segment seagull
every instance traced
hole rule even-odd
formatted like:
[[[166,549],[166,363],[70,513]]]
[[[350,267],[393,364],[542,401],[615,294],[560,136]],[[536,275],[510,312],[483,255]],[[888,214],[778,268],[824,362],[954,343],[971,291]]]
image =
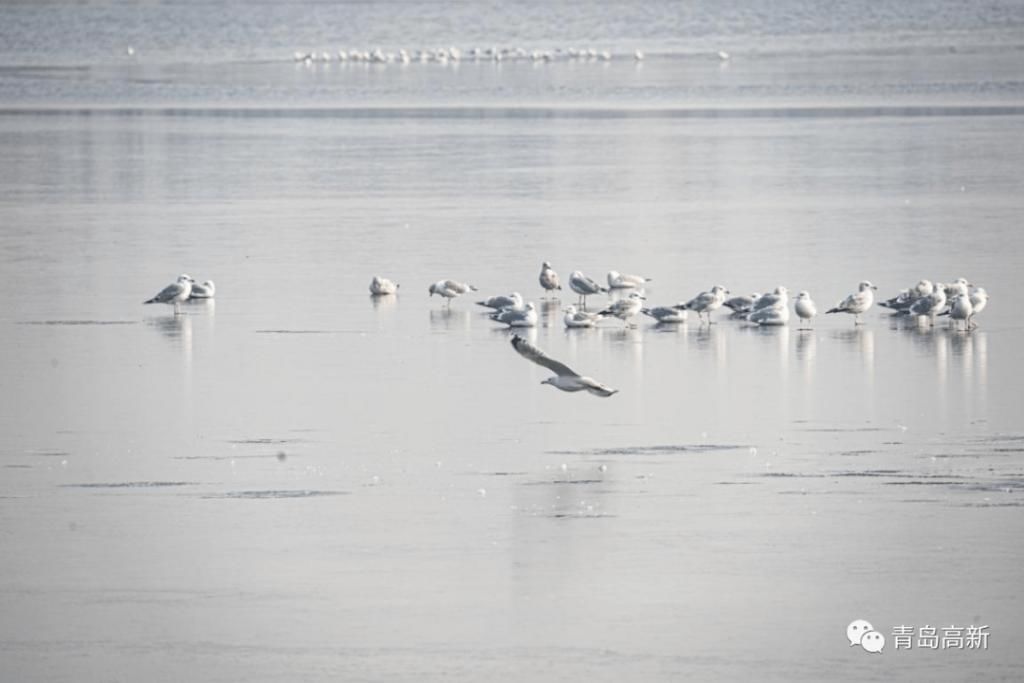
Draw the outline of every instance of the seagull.
[[[616,317],[623,321],[628,328],[633,326],[629,319],[634,316],[641,310],[642,302],[646,298],[643,294],[643,290],[632,291],[628,297],[615,301],[605,309],[599,312],[599,315],[610,316]]]
[[[578,311],[574,305],[570,305],[565,309],[564,323],[566,328],[589,328],[594,327],[601,318],[601,314],[582,311]]]
[[[505,308],[490,315],[492,320],[506,324],[510,327],[535,327],[537,323],[537,314],[533,302],[528,302],[523,309]]]
[[[549,261],[543,262],[541,271],[539,277],[540,284],[546,293],[555,290],[561,290],[560,280],[558,275],[553,269]]]
[[[948,309],[938,315],[948,315],[951,320],[957,321],[964,320],[964,332],[970,330],[970,319],[973,314],[973,306],[969,296],[964,294],[956,294],[950,301]]]
[[[732,317],[744,317],[752,310],[754,303],[761,297],[760,293],[754,293],[749,296],[741,295],[724,300],[723,305],[733,311]]]
[[[969,327],[974,327],[973,317],[984,310],[987,305],[989,296],[983,287],[977,287],[970,295],[970,299],[972,306],[972,312],[968,319]]]
[[[659,323],[681,323],[687,321],[688,311],[686,310],[671,306],[667,307],[642,308],[640,312],[654,319]]]
[[[772,293],[765,294],[755,298],[751,306],[751,312],[768,308],[783,308],[788,306],[789,299],[788,290],[785,286],[779,285]]]
[[[892,310],[898,314],[906,314],[912,304],[921,297],[930,295],[934,290],[934,286],[932,282],[926,279],[921,279],[914,287],[900,291],[896,296],[885,301],[879,302],[879,306]]]
[[[970,289],[973,285],[964,278],[960,277],[954,282],[945,286],[947,299],[949,299],[958,294],[969,295]]]
[[[210,299],[214,298],[215,292],[215,286],[213,281],[208,280],[200,284],[193,284],[189,296],[189,300],[202,299]]]
[[[476,302],[478,305],[497,310],[508,309],[522,310],[524,306],[523,298],[518,292],[514,292],[507,296],[501,295],[489,297],[488,299]]]
[[[859,283],[857,292],[848,296],[835,307],[826,311],[826,314],[841,312],[849,313],[855,315],[855,325],[861,324],[860,315],[868,310],[873,303],[874,299],[873,290],[878,288],[866,280]]]
[[[190,276],[186,274],[180,274],[176,282],[169,285],[152,298],[142,303],[145,304],[160,303],[173,304],[175,316],[180,313],[179,304],[188,299],[191,292],[194,279]]]
[[[429,292],[430,296],[437,294],[448,300],[449,307],[452,299],[470,291],[477,291],[476,287],[466,283],[462,283],[451,280],[442,280],[430,285]]]
[[[580,303],[585,309],[586,296],[609,291],[599,285],[580,271],[575,271],[571,274],[569,284],[571,289],[575,292],[580,295]]]
[[[787,324],[790,316],[788,305],[778,307],[772,306],[757,309],[748,314],[747,321],[763,326],[783,326]]]
[[[513,348],[523,357],[556,373],[556,375],[545,380],[541,384],[549,384],[563,391],[574,392],[585,390],[597,396],[608,397],[618,392],[617,391],[588,377],[579,375],[563,364],[550,358],[542,351],[518,335],[514,335],[511,341]]]
[[[802,322],[812,320],[817,314],[816,306],[807,291],[800,291],[794,304],[794,310]]]
[[[374,276],[370,284],[369,289],[372,295],[377,296],[396,294],[399,285],[388,279],[377,276]]]
[[[711,324],[710,315],[712,311],[716,310],[723,305],[727,294],[729,294],[728,290],[719,285],[714,285],[711,290],[702,292],[684,304],[678,306],[679,308],[696,311],[703,322],[705,313],[707,316],[707,324]]]
[[[607,272],[608,289],[627,289],[642,288],[646,282],[648,282],[652,279],[636,275],[622,274],[614,270]]]
[[[908,310],[908,314],[915,317],[928,317],[930,322],[934,324],[934,318],[945,306],[947,301],[946,288],[942,283],[935,283],[934,291],[929,295],[918,299],[912,304]]]

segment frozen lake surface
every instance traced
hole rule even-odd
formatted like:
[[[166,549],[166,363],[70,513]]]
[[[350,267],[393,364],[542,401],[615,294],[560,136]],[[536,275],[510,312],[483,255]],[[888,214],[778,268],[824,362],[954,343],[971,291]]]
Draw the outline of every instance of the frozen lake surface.
[[[289,57],[298,48],[471,42],[552,46],[548,9],[528,2],[509,17],[487,4],[475,36],[460,4],[434,24],[409,9],[386,31],[367,7],[334,33],[332,8],[317,23],[261,5],[250,24],[216,27],[217,6],[5,6],[0,91],[0,269],[8,286],[0,319],[0,678],[7,680],[736,680],[1019,680],[1024,660],[1020,647],[1024,424],[1019,400],[1024,356],[1015,298],[1020,282],[1024,107],[1019,3],[993,4],[974,16],[959,3],[928,2],[916,13],[882,4],[877,28],[788,2],[761,38],[749,7],[677,35],[643,32],[642,17],[595,18],[573,2],[557,6],[570,38],[651,53],[641,65],[619,58],[608,64],[302,65]],[[544,301],[536,278],[542,261],[603,280],[608,269],[649,275],[649,304],[672,305],[720,282],[735,292],[809,289],[822,311],[869,278],[886,298],[919,280],[966,277],[993,296],[972,333],[911,325],[874,308],[859,329],[848,316],[818,316],[811,331],[750,328],[717,313],[712,327],[603,324],[596,330],[563,330],[561,301]],[[520,359],[474,299],[518,290],[540,307],[542,325],[524,335],[558,359],[621,390],[605,400],[539,385],[549,373]],[[894,650],[896,626],[990,626],[989,649]],[[181,272],[218,283],[216,300],[172,310],[141,304]],[[888,639],[882,656],[848,646],[846,624],[866,618]],[[426,288],[448,276],[481,288],[446,307]],[[375,273],[401,283],[398,296],[372,300],[366,288]],[[67,38],[80,23],[120,26],[85,45]],[[175,44],[162,24],[191,26]]]

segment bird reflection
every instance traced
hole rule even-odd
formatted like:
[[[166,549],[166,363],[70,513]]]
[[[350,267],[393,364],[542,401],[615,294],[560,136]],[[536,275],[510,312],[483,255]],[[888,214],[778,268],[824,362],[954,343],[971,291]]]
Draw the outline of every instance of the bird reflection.
[[[385,310],[393,308],[397,300],[397,295],[393,294],[387,295],[370,295],[369,298],[374,309],[381,310],[381,309]]]
[[[446,330],[463,329],[468,330],[470,326],[470,315],[468,311],[459,309],[452,309],[448,307],[437,309],[432,309],[429,311],[431,328],[437,330]]]
[[[561,317],[560,315],[562,310],[561,301],[557,299],[546,299],[541,301],[540,306],[540,313],[542,318],[546,320],[551,321]],[[548,325],[552,324],[550,321]]]

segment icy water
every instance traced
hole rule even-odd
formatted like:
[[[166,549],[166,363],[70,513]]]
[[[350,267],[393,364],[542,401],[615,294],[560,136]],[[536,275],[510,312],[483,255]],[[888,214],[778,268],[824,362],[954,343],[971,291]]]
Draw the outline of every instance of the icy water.
[[[588,4],[498,6],[382,4],[307,5],[29,4],[0,8],[0,268],[6,284],[0,332],[0,680],[739,680],[1020,680],[1024,432],[1020,400],[1024,349],[1016,310],[1024,203],[1023,21],[1020,3],[865,5],[827,15],[813,3],[788,3],[774,11],[700,4],[682,13],[667,3],[597,16]],[[874,308],[858,329],[849,317],[819,316],[812,330],[750,328],[718,314],[714,324],[563,330],[560,301],[542,301],[536,277],[542,260],[601,279],[610,268],[650,276],[649,303],[672,304],[720,282],[736,292],[809,289],[822,311],[869,278],[886,297],[919,280],[968,278],[993,296],[971,334],[898,322]],[[617,50],[611,63],[294,64],[293,49],[492,43],[548,48],[564,39]],[[554,357],[621,390],[606,400],[539,385],[548,373],[517,356],[474,299],[515,290],[538,303],[543,324],[524,335]],[[140,304],[182,272],[218,283],[216,301],[171,309]],[[916,629],[988,625],[988,649],[920,647]],[[846,626],[865,618],[888,640],[880,656],[849,645]],[[426,288],[448,276],[481,288],[447,307]],[[371,300],[366,287],[375,273],[401,283],[398,296]],[[895,649],[893,628],[914,626],[913,650]],[[74,27],[103,27],[88,41]]]

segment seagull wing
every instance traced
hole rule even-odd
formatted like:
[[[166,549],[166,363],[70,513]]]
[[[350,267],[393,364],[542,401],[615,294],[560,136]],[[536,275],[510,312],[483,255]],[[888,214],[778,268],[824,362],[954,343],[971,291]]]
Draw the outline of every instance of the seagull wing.
[[[579,375],[565,365],[552,359],[538,348],[534,346],[518,335],[514,335],[511,341],[513,348],[523,357],[554,372],[557,376],[577,376]]]
[[[152,299],[159,303],[164,303],[172,300],[179,296],[183,293],[185,286],[181,283],[176,282],[167,286]]]

